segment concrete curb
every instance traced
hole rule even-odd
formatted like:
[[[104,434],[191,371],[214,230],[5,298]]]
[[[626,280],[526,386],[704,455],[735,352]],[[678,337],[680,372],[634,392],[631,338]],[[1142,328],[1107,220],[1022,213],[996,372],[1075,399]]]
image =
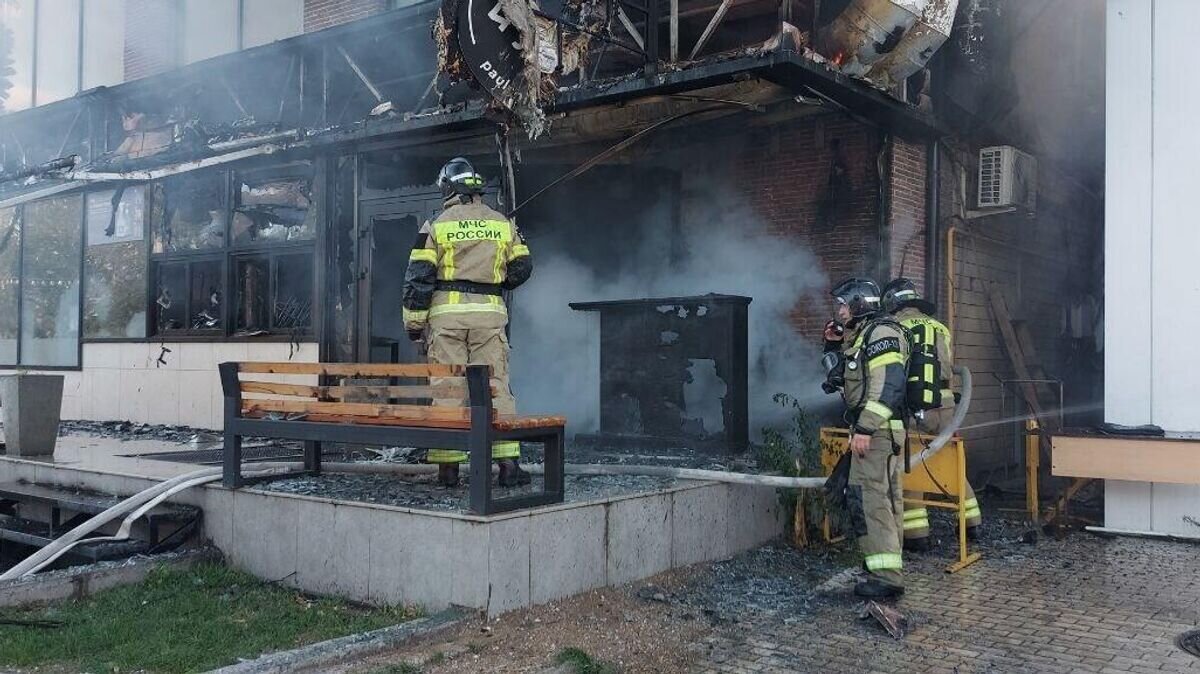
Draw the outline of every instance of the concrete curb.
[[[220,551],[210,546],[187,551],[157,555],[133,557],[125,560],[100,563],[51,571],[0,583],[0,607],[14,607],[26,604],[51,602],[69,599],[80,599],[109,588],[137,583],[145,579],[152,570],[160,567],[185,568],[204,562],[219,562],[222,558]]]
[[[207,674],[273,674],[296,671],[297,669],[324,665],[352,658],[360,658],[397,647],[413,639],[429,635],[458,625],[471,615],[472,611],[456,608],[451,608],[431,616],[376,630],[320,642],[292,650],[273,653],[211,671]]]

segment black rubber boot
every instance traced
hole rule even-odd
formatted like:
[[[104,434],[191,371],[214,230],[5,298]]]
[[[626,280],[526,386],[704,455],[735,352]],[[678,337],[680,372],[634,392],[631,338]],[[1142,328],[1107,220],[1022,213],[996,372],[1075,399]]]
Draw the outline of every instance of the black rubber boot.
[[[968,526],[966,530],[966,536],[969,541],[976,542],[979,540],[980,534],[980,525],[974,526]]]
[[[447,488],[454,488],[458,486],[460,481],[459,472],[459,465],[455,463],[445,463],[438,466],[438,483]]]
[[[505,487],[511,487],[531,484],[531,478],[529,474],[521,469],[517,460],[507,459],[498,462],[499,470],[498,485]]]
[[[933,541],[931,536],[921,538],[905,539],[903,545],[904,551],[919,553],[930,552],[933,548]]]
[[[877,576],[871,575],[868,579],[857,584],[854,589],[854,594],[860,597],[870,599],[883,599],[897,597],[904,593],[904,588],[884,580]]]

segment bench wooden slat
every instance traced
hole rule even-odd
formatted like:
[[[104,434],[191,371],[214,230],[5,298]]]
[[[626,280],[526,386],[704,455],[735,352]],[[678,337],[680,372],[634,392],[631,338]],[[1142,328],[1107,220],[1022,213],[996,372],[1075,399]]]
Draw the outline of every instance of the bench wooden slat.
[[[400,420],[413,422],[427,420],[431,421],[470,422],[470,408],[444,406],[440,407],[411,405],[397,405],[366,403],[326,402],[303,400],[243,400],[243,412],[275,412],[301,414],[323,414]]]
[[[421,385],[404,385],[392,386],[372,385],[350,386],[317,386],[257,381],[241,381],[241,392],[246,393],[284,395],[311,398],[328,398],[340,400],[356,396],[383,398],[421,399],[438,397],[444,399],[466,399],[467,389],[465,382],[457,380],[435,386]],[[435,390],[439,395],[434,395]]]
[[[238,362],[238,372],[243,373],[304,375],[321,375],[351,377],[408,377],[417,378],[440,377],[463,377],[466,373],[467,365],[431,364],[384,364],[362,363],[309,363],[287,362],[248,362]]]
[[[309,413],[302,419],[306,421],[332,423],[348,423],[353,424],[416,427],[465,430],[470,428],[469,420],[456,420],[452,421],[429,419],[417,420],[374,417],[370,416],[317,413]],[[538,428],[553,428],[567,425],[564,417],[520,416],[502,415],[493,422],[493,428],[500,431],[533,429]],[[267,412],[259,411],[247,411],[246,417],[263,417]]]

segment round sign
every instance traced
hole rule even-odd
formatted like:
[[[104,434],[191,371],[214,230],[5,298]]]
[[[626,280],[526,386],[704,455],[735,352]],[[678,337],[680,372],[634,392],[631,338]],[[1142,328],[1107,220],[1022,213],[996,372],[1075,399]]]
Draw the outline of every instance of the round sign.
[[[457,40],[463,58],[476,80],[496,99],[507,106],[510,102],[513,82],[521,73],[524,63],[519,47],[521,36],[510,20],[505,15],[499,0],[458,0],[456,19]]]

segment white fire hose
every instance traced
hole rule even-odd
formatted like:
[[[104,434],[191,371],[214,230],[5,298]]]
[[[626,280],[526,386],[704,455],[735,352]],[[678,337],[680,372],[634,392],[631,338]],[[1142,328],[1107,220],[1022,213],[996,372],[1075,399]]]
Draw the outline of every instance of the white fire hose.
[[[215,467],[194,471],[166,480],[123,500],[119,503],[87,520],[7,571],[0,575],[0,581],[13,580],[36,572],[54,561],[84,539],[88,535],[111,521],[128,514],[116,536],[86,539],[86,542],[123,540],[127,537],[134,521],[167,498],[186,489],[222,479],[222,468]],[[302,466],[297,463],[269,463],[251,472],[244,473],[248,478],[295,470]]]

